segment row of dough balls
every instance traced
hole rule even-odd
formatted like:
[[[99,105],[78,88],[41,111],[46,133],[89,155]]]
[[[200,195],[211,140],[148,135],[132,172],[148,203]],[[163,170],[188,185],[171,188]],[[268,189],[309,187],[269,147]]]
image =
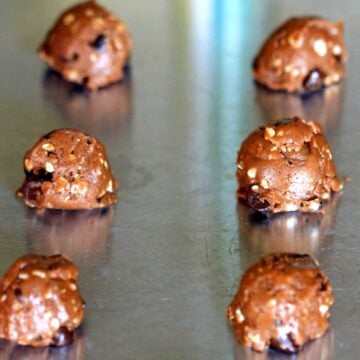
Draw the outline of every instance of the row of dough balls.
[[[274,253],[266,256],[251,266],[242,277],[238,291],[228,308],[227,316],[233,325],[236,337],[241,343],[258,351],[263,351],[271,346],[287,352],[297,352],[309,340],[316,339],[324,335],[329,326],[330,308],[334,301],[331,286],[325,274],[321,271],[318,263],[307,255],[290,253]],[[74,331],[82,324],[85,303],[82,298],[77,284],[78,269],[68,258],[62,255],[44,256],[29,254],[18,258],[9,268],[0,280],[0,337],[22,345],[41,346],[61,346],[69,344],[74,338]]]
[[[337,176],[331,151],[319,123],[308,121],[295,117],[278,123],[265,125],[252,132],[244,141],[239,151],[237,161],[238,197],[255,210],[268,212],[301,211],[320,211],[323,203],[329,200],[333,192],[340,192],[344,186]],[[116,189],[120,186],[113,174],[104,145],[94,137],[72,129],[58,129],[43,136],[26,153],[23,161],[25,176],[23,183],[16,193],[30,207],[67,210],[100,208],[109,206],[117,201]]]
[[[58,72],[67,80],[81,85],[92,90],[106,86],[123,78],[125,68],[129,61],[132,45],[132,41],[125,23],[94,1],[88,1],[74,6],[63,13],[57,20],[40,47],[40,56],[50,67]],[[318,17],[297,17],[287,21],[274,31],[264,43],[254,61],[253,66],[253,76],[257,82],[273,90],[284,90],[290,92],[298,92],[311,91],[339,82],[344,76],[344,67],[347,55],[344,42],[342,22],[335,23],[329,20]]]
[[[330,309],[334,300],[331,286],[327,277],[321,270],[318,263],[305,254],[276,253],[265,256],[247,270],[240,281],[239,289],[228,308],[227,315],[234,328],[235,336],[240,343],[261,352],[271,347],[290,353],[299,351],[307,341],[321,338],[329,328]],[[254,210],[274,213],[289,211],[316,212],[320,210],[324,202],[329,200],[333,192],[342,191],[343,183],[337,176],[332,154],[319,123],[295,117],[263,126],[256,130],[247,137],[239,150],[237,159],[238,197]],[[260,50],[253,63],[253,76],[258,83],[272,90],[282,90],[288,92],[305,92],[312,91],[337,83],[343,78],[346,55],[343,37],[343,24],[316,17],[303,17],[288,20],[272,33]]]

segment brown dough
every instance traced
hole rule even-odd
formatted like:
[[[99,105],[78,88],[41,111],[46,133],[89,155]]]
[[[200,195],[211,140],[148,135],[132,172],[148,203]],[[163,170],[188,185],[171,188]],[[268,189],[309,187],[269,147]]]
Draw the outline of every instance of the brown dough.
[[[24,168],[26,177],[21,187],[17,192],[17,196],[21,197],[29,207],[71,210],[100,208],[108,206],[117,201],[116,191],[118,184],[112,173],[104,146],[96,139],[77,130],[65,129],[58,129],[40,138],[36,144],[24,155]]]
[[[132,42],[125,23],[119,20],[113,15],[94,1],[88,1],[74,6],[63,13],[49,32],[39,50],[40,56],[50,67],[57,71],[67,80],[84,86],[90,89],[96,89],[110,84],[124,78],[124,68],[127,64],[130,56]]]
[[[43,346],[52,345],[61,346],[73,341],[74,331],[81,323],[84,315],[84,304],[76,283],[78,276],[78,271],[75,265],[62,255],[43,256],[28,254],[18,259],[7,271],[0,282],[0,337],[22,345]]]
[[[339,192],[343,185],[337,177],[330,149],[319,124],[311,121],[307,122],[296,117],[285,121],[260,127],[248,136],[243,143],[238,154],[237,165],[237,176],[239,184],[238,193],[239,198],[244,200],[249,206],[259,211],[281,212],[286,211],[319,211],[323,201],[329,199],[332,191]]]
[[[333,303],[332,288],[326,276],[320,269],[317,263],[307,255],[303,255],[291,253],[275,253],[264,257],[247,270],[241,280],[239,289],[228,309],[228,316],[234,327],[235,335],[238,341],[247,346],[251,346],[254,350],[263,351],[270,346],[288,352],[297,352],[306,341],[319,338],[324,335],[329,325],[328,319],[330,315],[329,310]]]
[[[335,23],[318,17],[300,17],[288,20],[272,33],[263,45],[253,63],[253,76],[257,82],[273,90],[284,90],[289,92],[302,91],[312,91],[338,82],[344,77],[344,66],[346,59],[346,53],[343,34],[343,26],[342,22]]]

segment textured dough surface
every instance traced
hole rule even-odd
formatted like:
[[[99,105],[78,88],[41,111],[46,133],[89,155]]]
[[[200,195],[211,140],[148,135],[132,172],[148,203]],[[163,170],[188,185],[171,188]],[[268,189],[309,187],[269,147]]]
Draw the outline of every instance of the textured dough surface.
[[[323,201],[329,199],[332,191],[339,192],[342,188],[342,184],[336,175],[336,171],[329,146],[318,123],[301,119],[296,117],[285,121],[260,127],[249,135],[243,143],[239,151],[237,160],[238,196],[254,209],[260,211],[280,212],[285,211],[319,211]]]
[[[247,346],[251,346],[254,350],[263,351],[270,346],[288,352],[296,352],[309,340],[317,339],[325,334],[329,325],[330,308],[333,303],[332,288],[326,276],[320,269],[317,263],[307,255],[288,253],[274,253],[264,257],[250,267],[245,273],[241,280],[239,289],[228,309],[228,318],[232,322],[237,340]]]
[[[118,187],[118,183],[112,174],[105,148],[98,140],[93,137],[76,130],[68,129],[59,129],[41,137],[35,145],[24,156],[24,169],[26,177],[17,194],[30,207],[71,210],[100,208],[108,206],[117,201],[116,191]]]
[[[51,345],[60,346],[71,342],[73,338],[73,331],[80,325],[84,315],[84,303],[77,286],[78,271],[76,266],[62,255],[42,256],[29,254],[20,258],[13,263],[0,281],[0,337],[23,345],[42,346]]]
[[[132,42],[125,23],[117,18],[93,0],[79,4],[67,10],[61,15],[47,35],[39,50],[40,57],[53,69],[57,71],[67,80],[84,86],[90,89],[96,89],[110,84],[124,78],[124,68],[127,64],[130,56]]]
[[[253,63],[253,76],[257,82],[273,90],[284,90],[289,92],[304,91],[312,91],[339,82],[344,76],[344,67],[346,59],[346,52],[343,33],[343,26],[341,22],[335,23],[331,21],[317,17],[300,17],[289,19],[272,33],[261,48]]]

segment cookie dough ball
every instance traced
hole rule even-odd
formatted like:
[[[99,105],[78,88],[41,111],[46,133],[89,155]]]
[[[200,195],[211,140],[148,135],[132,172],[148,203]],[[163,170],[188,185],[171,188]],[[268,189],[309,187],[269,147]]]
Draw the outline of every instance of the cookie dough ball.
[[[67,80],[84,86],[90,89],[96,89],[110,84],[124,78],[124,67],[128,64],[131,48],[131,39],[125,23],[118,19],[113,15],[94,1],[88,1],[79,4],[69,9],[62,14],[48,34],[40,48],[40,57],[52,68],[57,71]]]
[[[330,149],[319,124],[311,121],[307,122],[296,117],[285,121],[260,127],[248,136],[243,143],[238,154],[237,163],[237,176],[239,184],[238,193],[239,198],[244,200],[251,208],[260,211],[280,212],[285,211],[318,211],[324,201],[330,198],[332,191],[339,192],[343,185],[337,177]]]
[[[77,130],[65,129],[58,129],[40,138],[36,144],[24,155],[24,168],[26,177],[21,187],[17,192],[17,196],[21,197],[27,205],[31,207],[68,210],[102,208],[111,205],[117,201],[116,191],[118,184],[112,173],[104,146],[96,139]]]
[[[288,352],[296,352],[309,340],[317,339],[324,335],[329,325],[329,309],[333,303],[332,288],[326,276],[320,269],[317,263],[307,255],[303,255],[291,253],[275,253],[264,257],[248,269],[241,280],[239,289],[228,309],[228,316],[234,327],[235,335],[238,341],[247,346],[251,346],[254,350],[263,351],[270,346]]]
[[[346,53],[343,34],[343,26],[341,22],[335,23],[328,20],[316,17],[301,17],[290,19],[273,32],[263,45],[253,63],[253,76],[257,82],[273,90],[284,90],[289,92],[304,91],[312,91],[338,82],[344,77],[344,66],[346,59]]]
[[[84,304],[76,283],[78,276],[78,271],[76,266],[62,255],[42,256],[29,254],[18,259],[7,271],[0,282],[0,337],[22,345],[43,346],[52,345],[61,346],[73,341],[74,330],[81,324],[84,314]]]

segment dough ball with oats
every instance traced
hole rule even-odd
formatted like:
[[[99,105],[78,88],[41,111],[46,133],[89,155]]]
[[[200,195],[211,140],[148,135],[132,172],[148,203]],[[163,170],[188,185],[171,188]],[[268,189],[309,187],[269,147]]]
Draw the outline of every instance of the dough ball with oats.
[[[316,262],[307,255],[288,253],[275,253],[264,257],[250,267],[245,273],[241,280],[239,289],[228,309],[228,318],[232,322],[237,340],[247,346],[251,346],[254,350],[263,351],[270,346],[286,352],[297,352],[307,341],[319,338],[325,334],[329,325],[330,308],[333,303],[332,288],[326,276],[321,270]]]
[[[72,341],[74,336],[74,330],[81,324],[84,314],[84,302],[77,287],[78,269],[74,264],[62,255],[42,256],[29,254],[20,258],[13,263],[0,281],[0,337],[22,345],[41,346],[53,345],[58,346],[66,345]]]
[[[131,50],[131,39],[125,23],[118,19],[95,1],[88,1],[79,4],[65,11],[56,22],[54,26],[47,35],[39,50],[40,56],[51,68],[57,71],[67,80],[84,86],[90,89],[96,89],[110,84],[124,78],[124,68],[128,63]]]
[[[29,207],[71,210],[100,208],[108,206],[117,201],[116,191],[118,184],[112,173],[104,146],[95,138],[76,130],[68,129],[59,129],[43,136],[37,142],[24,156],[24,169],[26,176],[21,188],[16,193]]]
[[[244,141],[239,151],[237,161],[238,197],[246,202],[252,208],[259,211],[279,212],[288,211],[318,211],[324,201],[330,198],[332,191],[339,192],[343,185],[337,177],[331,151],[319,123],[308,121],[295,117],[278,123],[263,126],[251,133]]]
[[[317,17],[297,17],[288,20],[273,32],[263,45],[253,63],[253,76],[257,82],[273,90],[284,90],[290,92],[303,92],[312,91],[339,82],[344,76],[344,68],[346,57],[342,22],[335,23],[329,20]]]

